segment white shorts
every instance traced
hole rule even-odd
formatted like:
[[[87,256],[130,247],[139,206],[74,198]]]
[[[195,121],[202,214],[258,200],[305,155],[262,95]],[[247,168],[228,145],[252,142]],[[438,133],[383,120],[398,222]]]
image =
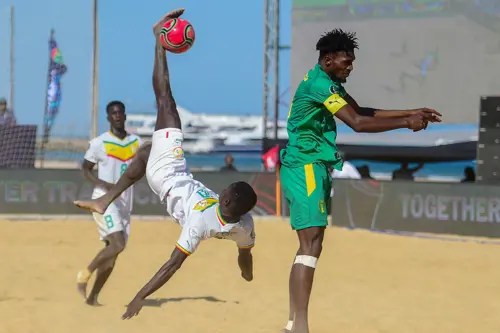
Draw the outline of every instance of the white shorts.
[[[183,134],[180,129],[172,128],[158,130],[154,132],[152,138],[152,145],[149,158],[147,163],[146,174],[149,185],[153,192],[157,194],[162,202],[166,204],[168,214],[181,223],[186,215],[186,209],[189,205],[189,198],[195,191],[203,187],[201,183],[193,179],[186,162],[182,146],[183,138]]]
[[[112,203],[106,210],[104,214],[93,213],[94,220],[96,221],[101,240],[103,240],[110,234],[122,231],[124,233],[125,239],[127,242],[130,232],[130,227],[131,213],[127,210],[124,209],[120,210],[116,204]]]

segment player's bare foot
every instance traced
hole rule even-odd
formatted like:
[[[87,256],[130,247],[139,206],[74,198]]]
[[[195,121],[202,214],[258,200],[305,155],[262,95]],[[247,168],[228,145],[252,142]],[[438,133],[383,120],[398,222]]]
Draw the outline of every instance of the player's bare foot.
[[[74,201],[74,204],[78,207],[87,210],[91,212],[95,212],[103,215],[106,209],[106,204],[97,199],[96,200],[82,201]]]
[[[83,298],[84,299],[86,300],[87,296],[86,293],[87,283],[77,283],[77,290]]]
[[[101,304],[96,300],[98,299],[93,299],[88,298],[85,302],[86,304],[91,306],[98,307],[102,306],[102,304]]]
[[[184,8],[179,8],[181,9],[174,10],[168,13],[160,20],[153,26],[153,31],[154,35],[158,35],[164,23],[170,19],[180,17],[184,12]]]

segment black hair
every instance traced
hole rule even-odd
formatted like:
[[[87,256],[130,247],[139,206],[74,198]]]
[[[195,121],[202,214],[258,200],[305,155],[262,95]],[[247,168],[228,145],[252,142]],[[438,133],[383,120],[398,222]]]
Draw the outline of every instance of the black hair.
[[[233,214],[238,215],[242,215],[247,213],[254,208],[257,202],[257,196],[254,190],[251,185],[243,181],[239,181],[234,183],[230,185],[233,194],[232,198],[234,203],[234,210]]]
[[[123,102],[115,100],[108,103],[106,107],[106,112],[109,112],[112,107],[115,106],[121,107],[125,112],[125,106]]]
[[[328,32],[327,32],[321,36],[316,45],[316,50],[320,53],[319,57],[321,58],[328,54],[338,52],[354,52],[355,49],[358,49],[358,44],[356,34],[355,32],[347,32],[340,29],[334,29]]]

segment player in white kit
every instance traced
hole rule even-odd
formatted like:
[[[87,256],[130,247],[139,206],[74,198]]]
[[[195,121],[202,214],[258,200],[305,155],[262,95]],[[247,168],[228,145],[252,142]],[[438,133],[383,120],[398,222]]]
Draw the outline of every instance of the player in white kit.
[[[168,14],[154,26],[156,41],[153,77],[153,86],[157,102],[158,111],[156,125],[151,145],[146,143],[139,151],[135,159],[113,188],[100,198],[89,201],[75,201],[76,206],[95,212],[104,212],[112,201],[146,174],[150,187],[166,205],[168,213],[181,225],[182,231],[170,258],[146,285],[141,289],[130,303],[122,318],[127,319],[137,315],[142,307],[144,299],[165,284],[180,267],[186,258],[196,250],[201,241],[212,237],[235,241],[239,252],[238,261],[242,277],[249,282],[253,279],[253,262],[250,249],[254,246],[255,236],[253,219],[249,213],[257,202],[257,195],[250,185],[244,182],[236,182],[221,192],[219,196],[199,182],[193,179],[187,167],[182,147],[183,135],[181,129],[181,124],[175,101],[172,95],[165,51],[159,40],[159,30],[167,19],[181,16],[184,10],[180,9]]]
[[[136,135],[130,134],[125,131],[125,121],[126,117],[124,104],[119,101],[112,101],[106,106],[107,119],[110,124],[110,130],[91,140],[82,165],[84,177],[95,185],[92,198],[97,198],[103,195],[115,184],[131,163],[142,143],[141,139]],[[132,208],[133,188],[131,187],[125,191],[111,203],[102,214],[93,213],[101,240],[105,242],[105,248],[98,253],[86,269],[81,270],[77,276],[77,287],[89,305],[98,305],[97,300],[99,293],[112,272],[117,257],[125,248],[130,230],[130,217]],[[94,271],[97,271],[96,280],[92,289],[87,297],[86,289],[89,278]],[[96,164],[98,168],[97,177],[91,172]]]

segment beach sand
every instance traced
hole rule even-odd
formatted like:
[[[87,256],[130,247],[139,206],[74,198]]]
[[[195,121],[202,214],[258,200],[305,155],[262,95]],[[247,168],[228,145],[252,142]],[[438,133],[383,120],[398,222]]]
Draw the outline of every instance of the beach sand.
[[[179,226],[169,222],[133,220],[129,246],[120,257],[115,270],[99,298],[104,307],[94,308],[84,305],[75,288],[76,272],[83,268],[101,247],[95,225],[88,220],[71,219],[39,221],[0,220],[0,263],[2,268],[0,276],[0,333],[55,333],[210,332],[233,333],[278,332],[286,324],[288,312],[288,274],[297,246],[297,238],[286,223],[257,221],[257,244],[254,250],[255,278],[250,284],[241,278],[237,264],[237,250],[232,242],[208,239],[185,263],[169,283],[148,298],[139,316],[129,321],[120,320],[126,305],[168,258],[179,235]],[[324,250],[317,269],[310,308],[311,333],[373,333],[437,332],[442,333],[499,332],[500,290],[500,246],[415,238],[329,228],[326,233]]]

